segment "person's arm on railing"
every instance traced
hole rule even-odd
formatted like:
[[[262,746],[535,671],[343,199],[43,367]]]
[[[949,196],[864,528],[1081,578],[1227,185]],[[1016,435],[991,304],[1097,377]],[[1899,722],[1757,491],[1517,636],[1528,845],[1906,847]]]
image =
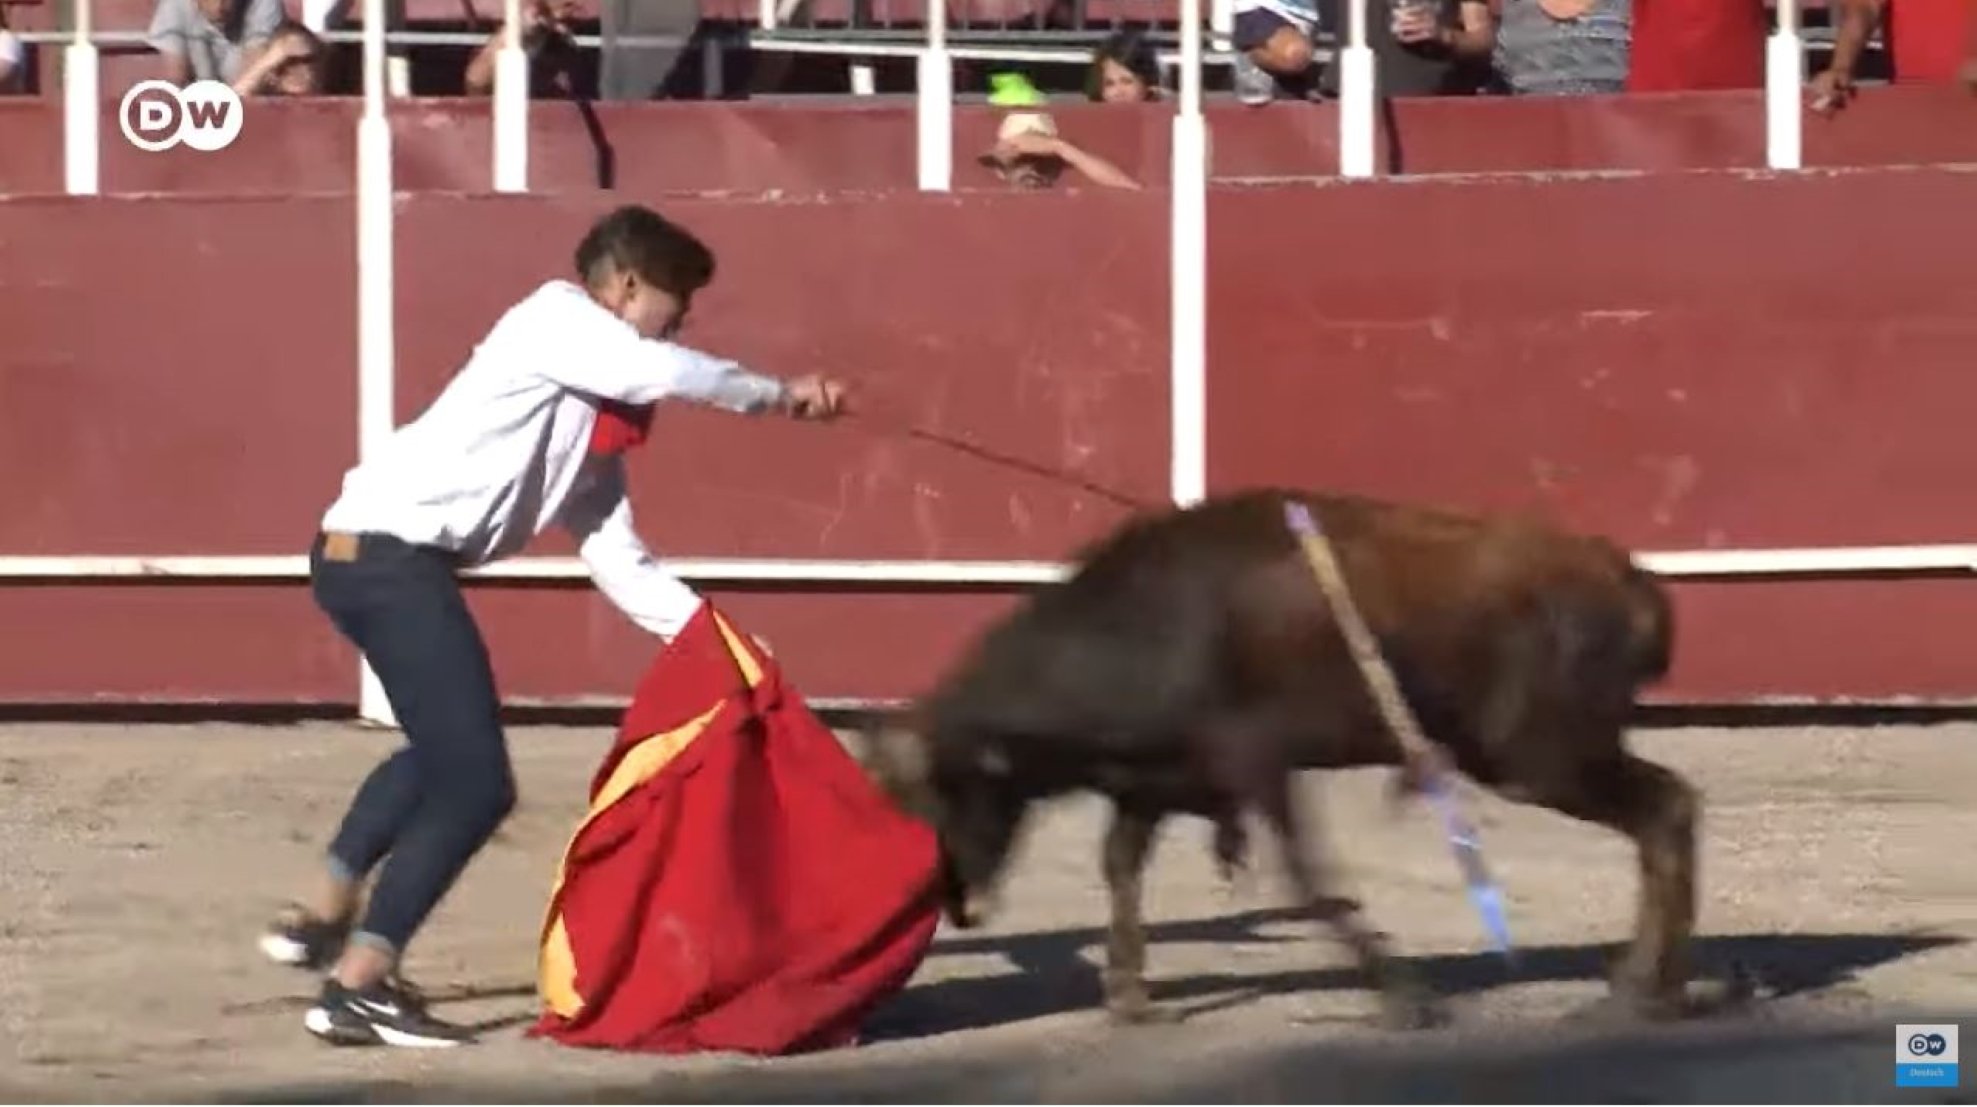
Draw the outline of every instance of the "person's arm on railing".
[[[1829,116],[1847,104],[1854,94],[1854,73],[1860,56],[1880,19],[1886,0],[1835,0],[1837,22],[1829,67],[1814,77],[1809,88],[1812,111]]]
[[[1058,136],[1035,131],[1028,131],[1011,137],[1005,144],[1015,154],[1039,157],[1055,157],[1100,186],[1136,190],[1142,188],[1139,182],[1114,164]]]
[[[290,61],[310,58],[314,51],[311,40],[300,35],[278,34],[246,64],[231,86],[236,93],[242,96],[258,95],[264,92],[268,79]]]

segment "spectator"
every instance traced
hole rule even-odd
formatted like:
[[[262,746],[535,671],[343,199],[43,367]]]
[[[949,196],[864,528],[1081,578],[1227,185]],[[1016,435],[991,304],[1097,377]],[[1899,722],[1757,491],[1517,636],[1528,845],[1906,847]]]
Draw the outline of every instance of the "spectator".
[[[285,19],[282,0],[159,0],[148,33],[148,43],[166,58],[166,79],[181,85],[197,80],[217,80],[232,83],[240,79]]]
[[[1006,116],[1001,125],[995,147],[979,159],[981,164],[993,170],[1004,181],[1019,187],[1038,189],[1052,187],[1069,167],[1101,187],[1136,190],[1142,187],[1135,179],[1108,161],[1088,152],[1060,137],[1051,116],[1040,112],[1016,112]]]
[[[1627,92],[1646,92],[1760,88],[1764,83],[1764,43],[1771,23],[1765,0],[1633,0]]]
[[[1628,74],[1631,19],[1630,0],[1492,0],[1499,19],[1493,63],[1500,86],[1513,95],[1577,95],[1619,93],[1624,90]]]
[[[263,50],[234,83],[234,90],[244,96],[266,95],[311,96],[322,91],[325,53],[321,40],[304,25],[288,22],[278,27]]]
[[[1156,55],[1151,47],[1137,31],[1123,30],[1116,32],[1095,49],[1087,75],[1086,92],[1089,100],[1110,103],[1150,102],[1159,98],[1159,73]]]
[[[24,66],[25,56],[23,43],[0,23],[0,93],[16,91],[16,79]]]
[[[1366,0],[1366,39],[1375,57],[1376,95],[1387,97],[1475,94],[1489,80],[1489,63],[1496,41],[1495,21],[1488,0]],[[1346,35],[1344,4],[1337,0],[1318,0],[1320,17],[1324,24],[1334,28],[1342,45]],[[1327,71],[1321,87],[1327,96],[1338,95],[1339,67],[1336,62]]]
[[[1898,82],[1940,82],[1958,79],[1960,70],[1968,68],[1965,46],[1977,22],[1969,14],[1964,0],[1904,0],[1892,5],[1886,0],[1834,0],[1836,23],[1833,51],[1827,68],[1811,79],[1809,91],[1813,111],[1829,116],[1844,107],[1854,94],[1854,79],[1859,60],[1878,23],[1882,25],[1893,79]]]
[[[566,63],[574,52],[569,23],[576,13],[575,0],[525,0],[522,6],[523,23],[522,45],[530,60],[530,95],[568,96],[571,92],[569,68]],[[465,75],[466,93],[476,96],[490,95],[494,89],[497,54],[505,43],[506,25],[493,34],[471,61]],[[548,63],[539,68],[537,61]]]
[[[1313,58],[1313,40],[1320,21],[1312,0],[1235,0],[1232,44],[1236,51],[1232,67],[1235,93],[1243,103],[1258,105],[1270,102],[1281,88],[1298,99],[1308,96]]]

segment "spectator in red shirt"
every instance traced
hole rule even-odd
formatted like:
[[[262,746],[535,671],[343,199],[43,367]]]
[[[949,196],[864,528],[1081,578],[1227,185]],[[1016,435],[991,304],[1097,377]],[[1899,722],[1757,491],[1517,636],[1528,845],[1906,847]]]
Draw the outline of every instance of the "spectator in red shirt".
[[[1889,0],[1834,0],[1838,20],[1830,66],[1812,79],[1810,91],[1813,110],[1829,115],[1845,106],[1854,93],[1854,72],[1860,56],[1877,23],[1882,23],[1895,82],[1946,82],[1971,73],[1970,38],[1977,24],[1969,15],[1968,0],[1902,0],[1891,5]]]
[[[1763,0],[1633,0],[1628,92],[1759,88],[1764,84],[1764,40],[1769,31],[1769,16]]]

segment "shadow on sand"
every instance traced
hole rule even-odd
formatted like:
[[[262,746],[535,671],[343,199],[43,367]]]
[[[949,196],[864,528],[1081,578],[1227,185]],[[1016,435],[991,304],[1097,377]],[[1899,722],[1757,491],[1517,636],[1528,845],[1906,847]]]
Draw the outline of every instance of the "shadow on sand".
[[[1006,957],[1019,971],[992,976],[931,981],[911,988],[874,1017],[869,1032],[874,1040],[910,1038],[982,1028],[1100,1007],[1103,993],[1096,962],[1105,937],[1102,928],[1081,928],[1027,934],[948,938],[936,945],[935,956],[993,953]],[[1201,919],[1148,925],[1153,998],[1193,1016],[1271,995],[1366,987],[1360,973],[1348,966],[1258,974],[1223,972],[1159,978],[1157,943],[1212,943],[1232,946],[1323,942],[1323,938],[1296,910],[1275,907]],[[1850,981],[1859,972],[1924,951],[1960,943],[1963,939],[1934,934],[1794,934],[1699,937],[1691,954],[1697,981],[1739,973],[1755,986],[1759,998],[1775,999],[1827,989]],[[1514,966],[1493,953],[1407,957],[1440,996],[1459,996],[1519,983],[1603,981],[1618,946],[1606,943],[1519,948]]]

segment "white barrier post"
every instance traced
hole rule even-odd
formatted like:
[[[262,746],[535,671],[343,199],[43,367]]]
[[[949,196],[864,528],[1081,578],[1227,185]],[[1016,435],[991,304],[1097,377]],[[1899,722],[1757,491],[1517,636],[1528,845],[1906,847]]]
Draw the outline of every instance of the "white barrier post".
[[[1367,178],[1374,175],[1375,125],[1375,60],[1366,39],[1366,0],[1348,0],[1348,32],[1346,45],[1340,49],[1339,151],[1340,175],[1349,178]]]
[[[1209,25],[1216,38],[1216,49],[1227,49],[1234,27],[1234,0],[1212,0],[1209,17]]]
[[[365,0],[363,36],[364,78],[364,107],[358,126],[357,232],[358,316],[358,444],[360,457],[372,456],[394,428],[394,186],[392,138],[386,108],[385,0]],[[362,666],[359,711],[361,720],[383,726],[396,726],[396,719],[368,663]]]
[[[1793,170],[1802,168],[1802,124],[1803,46],[1799,28],[1798,0],[1777,0],[1777,27],[1767,42],[1765,107],[1766,113],[1767,161],[1770,168]]]
[[[99,54],[92,41],[92,0],[74,0],[74,36],[64,53],[64,153],[66,190],[70,195],[91,195],[98,193],[100,186],[100,118],[101,110]]]
[[[1180,19],[1180,97],[1172,128],[1170,259],[1171,263],[1170,348],[1170,492],[1177,506],[1190,506],[1206,495],[1206,319],[1207,185],[1209,173],[1209,138],[1202,106],[1202,0],[1182,0]]]
[[[519,193],[528,191],[528,162],[529,60],[522,43],[522,12],[520,0],[506,0],[503,42],[497,51],[493,105],[493,185],[497,192]]]
[[[950,191],[952,187],[954,74],[952,57],[947,48],[947,24],[946,0],[926,0],[927,42],[917,59],[917,155],[919,188],[924,191]]]

